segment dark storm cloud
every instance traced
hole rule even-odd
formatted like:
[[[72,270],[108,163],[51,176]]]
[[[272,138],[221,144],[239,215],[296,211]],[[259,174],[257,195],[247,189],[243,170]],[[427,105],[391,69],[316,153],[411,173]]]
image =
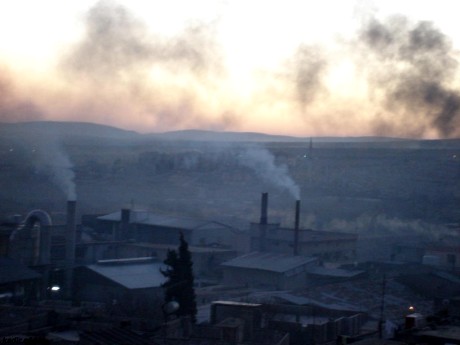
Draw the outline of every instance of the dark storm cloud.
[[[459,135],[460,107],[460,94],[454,89],[453,84],[458,69],[451,41],[430,22],[410,23],[405,17],[393,17],[384,22],[373,19],[363,29],[360,34],[361,40],[377,59],[377,63],[372,86],[384,92],[385,107],[395,114],[390,123],[388,119],[379,119],[376,123],[376,131],[383,134],[394,131],[402,131],[410,135],[423,135],[433,128],[443,137],[450,137]]]

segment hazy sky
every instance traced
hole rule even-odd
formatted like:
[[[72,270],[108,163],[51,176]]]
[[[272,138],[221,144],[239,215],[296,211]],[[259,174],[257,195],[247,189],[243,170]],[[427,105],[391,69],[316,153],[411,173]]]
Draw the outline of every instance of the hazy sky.
[[[0,2],[0,121],[55,120],[95,122],[143,132],[152,132],[190,128],[249,131],[297,135],[381,135],[430,138],[458,137],[460,133],[460,96],[457,67],[460,33],[457,22],[458,9],[453,0],[413,1],[406,0],[358,1],[341,0],[305,1],[277,0],[256,1],[176,0],[164,1],[17,0]]]

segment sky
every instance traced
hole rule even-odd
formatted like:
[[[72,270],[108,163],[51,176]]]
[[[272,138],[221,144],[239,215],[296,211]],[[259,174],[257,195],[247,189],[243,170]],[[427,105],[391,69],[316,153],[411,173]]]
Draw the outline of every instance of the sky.
[[[145,133],[185,129],[200,129],[259,132],[300,136],[369,136],[376,135],[417,138],[454,138],[460,136],[460,96],[458,71],[460,32],[456,27],[458,11],[453,1],[333,0],[314,1],[274,0],[259,1],[251,0],[176,0],[164,1],[17,0],[0,2],[0,123],[44,120],[93,122]]]

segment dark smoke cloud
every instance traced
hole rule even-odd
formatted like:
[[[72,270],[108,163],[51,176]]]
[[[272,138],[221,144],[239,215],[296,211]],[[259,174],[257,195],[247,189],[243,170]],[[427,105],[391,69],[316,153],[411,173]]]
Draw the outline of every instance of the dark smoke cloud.
[[[327,69],[327,60],[321,48],[317,46],[300,45],[295,52],[288,64],[288,78],[294,87],[294,97],[300,106],[304,111],[306,106],[313,102],[318,95],[325,90],[323,83],[323,77]]]
[[[216,39],[216,23],[206,23],[198,22],[190,24],[180,33],[171,37],[157,35],[149,31],[145,24],[124,7],[110,1],[101,1],[89,10],[85,18],[85,35],[81,41],[69,50],[62,60],[61,69],[68,82],[77,89],[87,89],[92,90],[85,101],[78,106],[75,116],[89,109],[93,112],[105,112],[108,117],[117,117],[127,107],[136,112],[140,122],[149,122],[157,127],[179,126],[197,122],[205,123],[209,120],[200,107],[204,89],[219,90],[219,78],[225,75],[220,48]],[[222,111],[222,116],[214,116],[225,125],[229,120],[226,111]],[[144,121],[139,118],[148,116]]]
[[[42,112],[34,102],[25,98],[23,94],[19,91],[17,86],[9,75],[8,71],[4,68],[0,68],[0,122],[7,122],[24,121],[39,120],[43,118]]]
[[[193,71],[197,73],[209,70],[217,72],[219,68],[218,53],[218,46],[214,38],[214,28],[212,24],[197,23],[189,26],[179,35],[172,37],[163,37],[150,33],[146,25],[125,8],[110,1],[101,1],[88,11],[85,22],[86,36],[77,46],[72,49],[64,60],[63,65],[67,71],[73,75],[91,78],[114,78],[121,79],[130,77],[129,73],[137,71],[143,72],[157,64],[177,69]],[[136,80],[140,75],[135,75]]]
[[[372,85],[383,93],[385,107],[393,113],[393,118],[387,119],[379,118],[376,123],[376,130],[378,134],[386,134],[399,130],[402,126],[405,134],[416,136],[422,136],[434,128],[441,137],[450,137],[459,135],[460,113],[460,94],[454,89],[453,84],[457,70],[457,63],[450,40],[430,22],[410,23],[405,17],[393,17],[384,22],[373,19],[360,31],[360,37],[366,48],[370,50],[377,61],[375,74]]]

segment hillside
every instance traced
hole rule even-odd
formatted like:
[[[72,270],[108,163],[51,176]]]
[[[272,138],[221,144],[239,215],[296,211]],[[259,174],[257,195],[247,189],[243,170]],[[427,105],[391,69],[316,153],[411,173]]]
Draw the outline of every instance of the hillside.
[[[67,196],[65,183],[74,183],[80,213],[104,213],[128,206],[151,209],[163,213],[248,221],[258,220],[260,192],[270,192],[270,216],[290,225],[293,215],[293,206],[296,192],[302,201],[302,224],[320,229],[335,227],[347,228],[363,219],[379,217],[440,223],[459,222],[460,182],[460,140],[421,141],[380,138],[329,138],[327,142],[315,137],[310,150],[310,139],[277,141],[283,137],[251,133],[229,133],[186,131],[149,135],[143,135],[106,126],[76,123],[47,123],[1,124],[0,129],[0,215],[23,213],[35,208],[43,208],[58,216],[63,212]],[[240,138],[235,141],[215,140],[222,135],[226,138]],[[273,138],[273,141],[252,141],[266,139]]]

